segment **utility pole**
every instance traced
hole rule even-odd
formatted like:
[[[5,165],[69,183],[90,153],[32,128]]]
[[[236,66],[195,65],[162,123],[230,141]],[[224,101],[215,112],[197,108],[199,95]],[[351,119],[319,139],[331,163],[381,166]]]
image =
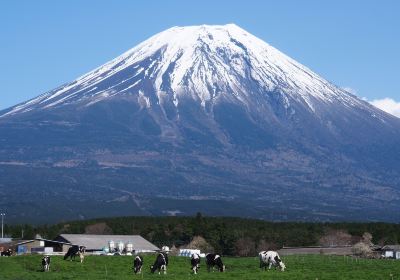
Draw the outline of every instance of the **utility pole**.
[[[1,236],[2,240],[4,237],[4,233],[3,229],[4,223],[4,219],[5,213],[0,213],[2,222],[1,223]]]

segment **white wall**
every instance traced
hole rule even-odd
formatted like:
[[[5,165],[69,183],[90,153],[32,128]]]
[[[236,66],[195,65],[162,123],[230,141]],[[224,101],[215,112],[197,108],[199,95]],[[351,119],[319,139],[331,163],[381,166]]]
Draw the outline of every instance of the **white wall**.
[[[393,258],[393,251],[385,251],[385,257],[388,258]]]

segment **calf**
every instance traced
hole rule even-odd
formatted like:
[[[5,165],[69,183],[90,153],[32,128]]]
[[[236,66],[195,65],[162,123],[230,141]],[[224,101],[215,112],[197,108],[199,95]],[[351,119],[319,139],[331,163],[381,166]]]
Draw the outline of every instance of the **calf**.
[[[208,254],[206,255],[206,259],[207,269],[209,273],[212,267],[214,269],[215,266],[217,266],[219,271],[221,272],[225,271],[225,266],[222,261],[220,255],[214,254]]]
[[[279,267],[281,271],[284,271],[286,267],[282,260],[280,258],[277,252],[273,251],[263,251],[259,253],[260,264],[260,268],[264,268],[264,270],[266,270],[268,265],[268,269],[272,269],[271,268],[273,265],[276,269],[277,268]]]
[[[50,267],[50,263],[51,261],[50,256],[44,256],[42,259],[42,268],[43,272],[45,272],[49,271]]]
[[[159,252],[156,259],[154,264],[150,267],[151,271],[151,273],[154,273],[157,269],[158,271],[158,272],[160,275],[162,270],[163,271],[165,275],[167,271],[168,259],[168,255],[164,252]]]
[[[135,274],[140,273],[141,273],[141,271],[143,264],[143,257],[139,256],[136,256],[133,263],[133,269]]]
[[[200,261],[200,255],[196,253],[195,253],[191,255],[191,269],[195,275],[196,273],[197,275],[198,269],[199,271]]]

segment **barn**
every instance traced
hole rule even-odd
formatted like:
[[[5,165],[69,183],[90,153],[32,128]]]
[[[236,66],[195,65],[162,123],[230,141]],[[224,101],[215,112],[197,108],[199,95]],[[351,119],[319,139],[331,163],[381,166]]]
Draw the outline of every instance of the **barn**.
[[[63,247],[63,251],[66,252],[70,246],[69,244],[81,246],[85,246],[87,252],[101,252],[108,251],[111,246],[118,248],[122,251],[126,248],[129,247],[136,252],[154,252],[160,249],[139,235],[107,235],[85,234],[61,234],[53,240],[67,244]]]
[[[400,259],[400,245],[386,245],[382,247],[383,257],[388,258]]]

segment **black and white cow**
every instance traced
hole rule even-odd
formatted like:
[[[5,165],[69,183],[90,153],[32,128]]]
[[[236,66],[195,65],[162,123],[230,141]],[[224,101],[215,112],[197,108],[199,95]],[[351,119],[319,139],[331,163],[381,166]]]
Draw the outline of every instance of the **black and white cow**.
[[[6,250],[1,252],[1,256],[5,256],[10,257],[12,254],[12,249],[8,249]]]
[[[75,257],[78,255],[80,256],[80,260],[82,264],[84,258],[85,248],[84,246],[79,246],[75,245],[71,247],[70,247],[67,252],[64,256],[64,260],[67,260],[68,257],[70,257],[70,260],[74,259],[75,261]]]
[[[85,257],[86,247],[82,246],[79,247],[79,251],[78,253],[80,258],[80,262],[83,263]]]
[[[206,255],[206,259],[207,269],[209,273],[212,267],[213,270],[215,266],[217,266],[219,271],[221,272],[225,271],[225,266],[222,261],[220,255],[214,254],[208,254]]]
[[[259,253],[260,264],[260,268],[266,270],[268,266],[268,270],[269,268],[270,270],[273,265],[276,269],[277,268],[279,267],[281,271],[284,271],[286,267],[276,251],[263,251]]]
[[[196,253],[195,253],[191,255],[191,270],[192,270],[194,274],[198,274],[197,273],[200,267],[200,255]]]
[[[143,257],[139,256],[136,256],[134,259],[133,265],[133,269],[135,274],[140,273],[141,273],[141,270],[144,262],[143,261]]]
[[[158,271],[158,272],[160,275],[162,270],[165,275],[167,271],[168,261],[168,255],[164,252],[159,252],[155,261],[153,265],[150,267],[151,273],[154,273],[157,269]]]
[[[44,256],[42,259],[42,268],[43,272],[46,272],[50,270],[50,263],[51,261],[50,256]]]

